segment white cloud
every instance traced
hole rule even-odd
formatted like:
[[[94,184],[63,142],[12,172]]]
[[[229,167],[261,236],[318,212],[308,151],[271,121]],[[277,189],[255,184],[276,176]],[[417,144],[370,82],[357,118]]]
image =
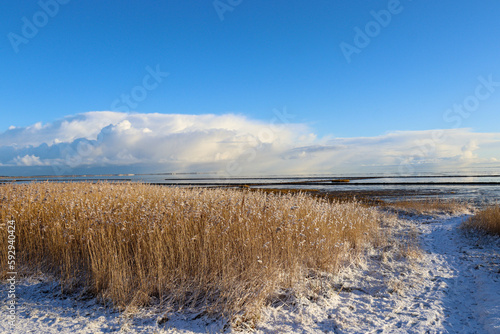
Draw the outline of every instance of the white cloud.
[[[464,146],[462,148],[462,157],[460,157],[464,160],[468,160],[473,159],[478,157],[473,152],[479,149],[479,147],[476,140],[472,140]]]
[[[214,171],[237,175],[263,173],[283,174],[288,173],[327,173],[368,172],[374,168],[380,168],[388,172],[410,172],[422,166],[452,170],[456,167],[496,163],[500,158],[500,133],[475,133],[468,129],[433,130],[423,131],[397,131],[374,137],[336,138],[331,137],[319,138],[303,124],[279,124],[262,122],[231,114],[219,115],[135,114],[115,112],[89,112],[72,116],[44,125],[40,123],[24,128],[12,127],[0,134],[0,166],[24,167],[43,166],[53,166],[55,173],[61,172],[62,167],[68,168],[139,165],[165,171]]]
[[[40,122],[24,128],[12,126],[6,131],[0,134],[0,142],[2,146],[7,145],[22,147],[30,145],[35,146],[44,143],[50,145],[54,143],[69,142],[73,141],[78,138],[95,139],[102,128],[108,125],[117,123],[122,120],[126,119],[128,115],[124,113],[112,112],[90,112],[66,117],[63,119],[44,125]]]
[[[23,157],[18,156],[12,160],[17,166],[43,166],[48,164],[42,162],[39,157],[38,157],[34,155],[26,155]]]

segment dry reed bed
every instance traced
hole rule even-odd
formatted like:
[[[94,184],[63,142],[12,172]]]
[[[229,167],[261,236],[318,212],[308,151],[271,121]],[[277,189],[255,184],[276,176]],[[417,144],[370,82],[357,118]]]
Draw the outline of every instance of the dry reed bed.
[[[414,215],[422,215],[445,214],[454,215],[468,213],[473,209],[470,204],[464,201],[439,199],[426,199],[422,200],[403,200],[392,202],[382,204],[387,207],[392,208],[399,212]]]
[[[137,184],[81,183],[33,183],[0,186],[0,211],[2,240],[7,241],[6,221],[15,219],[16,233],[17,264],[24,268],[25,275],[40,272],[51,274],[61,281],[65,289],[84,291],[114,304],[118,308],[155,304],[174,310],[193,308],[207,313],[228,316],[256,312],[276,289],[292,287],[309,273],[321,271],[335,272],[348,261],[353,261],[368,245],[381,242],[379,231],[380,213],[374,209],[363,207],[355,203],[331,203],[302,194],[273,194],[234,190],[173,188]],[[6,274],[7,246],[0,249],[2,274]]]
[[[486,233],[500,236],[500,205],[492,206],[481,211],[477,213],[462,224],[462,228],[474,230],[478,230]]]

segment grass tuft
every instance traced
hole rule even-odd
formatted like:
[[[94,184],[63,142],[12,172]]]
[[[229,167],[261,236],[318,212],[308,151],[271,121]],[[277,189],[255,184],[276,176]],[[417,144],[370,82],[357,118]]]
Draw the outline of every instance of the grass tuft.
[[[499,205],[495,206],[492,206],[481,211],[476,214],[463,223],[460,227],[471,230],[475,230],[494,235],[500,235],[500,206]]]

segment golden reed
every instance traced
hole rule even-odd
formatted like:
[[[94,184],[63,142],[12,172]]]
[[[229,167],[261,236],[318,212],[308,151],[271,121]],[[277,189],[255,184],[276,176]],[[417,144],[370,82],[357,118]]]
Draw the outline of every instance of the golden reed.
[[[258,310],[277,289],[291,287],[312,272],[326,271],[334,272],[357,257],[366,246],[381,241],[379,226],[380,214],[377,210],[352,203],[331,203],[302,194],[279,194],[222,189],[177,188],[139,184],[87,183],[32,183],[0,185],[0,212],[2,241],[7,239],[6,222],[15,219],[17,260],[25,275],[40,272],[51,275],[61,281],[63,289],[87,292],[120,308],[155,304],[173,310],[194,308],[206,313],[228,316]],[[2,274],[6,275],[7,247],[0,250]]]
[[[500,236],[500,206],[498,205],[496,206],[492,206],[481,211],[477,213],[462,224],[462,227],[467,229],[478,230],[487,233]]]

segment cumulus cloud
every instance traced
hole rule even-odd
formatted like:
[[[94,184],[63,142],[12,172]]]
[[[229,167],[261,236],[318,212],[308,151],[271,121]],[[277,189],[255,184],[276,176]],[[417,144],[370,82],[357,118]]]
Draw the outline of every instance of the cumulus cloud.
[[[26,155],[23,157],[18,156],[12,160],[17,166],[40,166],[47,165],[47,163],[44,164],[40,159],[40,158],[34,155]]]
[[[50,166],[56,174],[70,173],[74,169],[82,168],[142,166],[144,171],[203,171],[225,173],[233,175],[268,173],[276,174],[368,172],[376,167],[388,172],[411,172],[422,166],[433,167],[439,166],[449,169],[459,166],[497,163],[500,158],[500,133],[475,133],[467,129],[416,131],[396,131],[373,137],[339,138],[326,137],[321,139],[303,124],[281,123],[276,118],[270,122],[263,122],[232,114],[221,115],[133,114],[107,111],[103,112],[90,112],[71,116],[46,124],[39,123],[26,127],[12,127],[0,134],[0,170],[5,167],[22,168]]]

